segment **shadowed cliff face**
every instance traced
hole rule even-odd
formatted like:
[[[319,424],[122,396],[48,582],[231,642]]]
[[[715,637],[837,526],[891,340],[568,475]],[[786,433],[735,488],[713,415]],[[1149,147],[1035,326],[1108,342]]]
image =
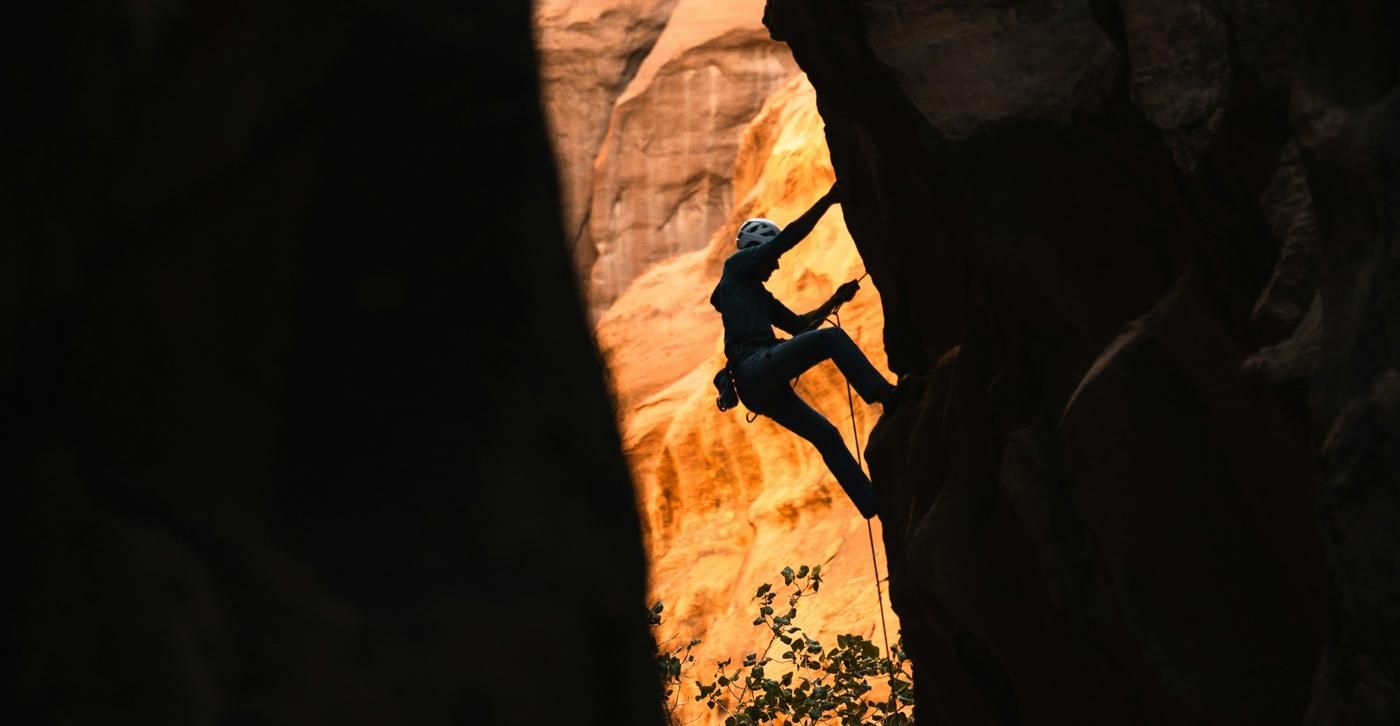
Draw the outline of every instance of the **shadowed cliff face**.
[[[638,518],[610,407],[563,241],[552,166],[540,111],[526,4],[461,2],[441,9],[249,2],[230,9],[176,3],[34,4],[4,27],[11,96],[3,123],[8,192],[0,211],[7,296],[18,306],[0,306],[5,449],[17,567],[10,651],[22,662],[11,710],[46,723],[357,723],[660,723],[659,693],[642,606],[646,588]]]
[[[1387,723],[1400,716],[1400,565],[1394,523],[1400,494],[1400,281],[1396,166],[1400,105],[1397,12],[1387,3],[1097,1],[931,4],[867,0],[816,3],[770,0],[764,21],[815,85],[836,172],[854,186],[844,217],[882,295],[889,366],[910,377],[912,401],[872,434],[871,467],[881,499],[892,594],[915,665],[921,723]]]

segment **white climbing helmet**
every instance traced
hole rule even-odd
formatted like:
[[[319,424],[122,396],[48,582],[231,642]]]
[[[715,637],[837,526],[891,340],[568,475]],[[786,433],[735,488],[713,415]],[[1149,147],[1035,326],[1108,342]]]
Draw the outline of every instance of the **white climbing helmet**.
[[[736,245],[741,250],[751,246],[769,241],[778,235],[781,231],[780,227],[771,220],[764,218],[752,218],[745,221],[740,227],[736,239]]]

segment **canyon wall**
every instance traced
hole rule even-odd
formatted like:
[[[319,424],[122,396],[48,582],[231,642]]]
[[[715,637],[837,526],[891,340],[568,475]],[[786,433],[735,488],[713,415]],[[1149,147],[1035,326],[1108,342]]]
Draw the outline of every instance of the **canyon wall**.
[[[917,719],[925,724],[1385,724],[1400,718],[1400,554],[1394,524],[1400,499],[1400,188],[1396,173],[1400,134],[1400,11],[1383,2],[1143,2],[1136,0],[916,3],[894,0],[769,0],[764,22],[791,50],[816,90],[836,173],[853,186],[844,217],[881,296],[889,366],[907,378],[909,404],[874,427],[870,464],[880,495],[892,595],[916,669]]]
[[[514,2],[326,5],[259,0],[239,3],[38,3],[16,8],[0,33],[7,72],[1,236],[0,374],[10,615],[6,627],[13,718],[36,724],[661,724],[660,692],[643,605],[647,589],[640,526],[607,392],[564,242],[552,162],[539,105],[528,5]]]
[[[737,203],[705,248],[667,260],[643,272],[599,321],[596,335],[608,365],[623,422],[623,446],[634,473],[650,561],[653,594],[667,603],[666,620],[659,637],[701,638],[695,675],[709,679],[715,661],[761,650],[767,632],[752,626],[754,589],[762,582],[774,582],[784,565],[822,564],[826,578],[820,593],[801,606],[798,623],[827,644],[839,633],[857,633],[880,642],[880,614],[866,526],[812,447],[764,417],[745,423],[745,409],[718,412],[711,377],[724,364],[720,318],[708,301],[725,258],[734,250],[734,229],[750,215],[792,220],[826,191],[834,178],[811,85],[800,75],[772,95],[740,139],[732,178]],[[839,283],[862,276],[864,268],[836,207],[805,241],[786,255],[767,287],[800,313],[820,305]],[[863,446],[879,410],[854,399],[854,425],[843,377],[827,362],[803,375],[796,385],[800,394],[839,427],[849,444],[853,424]],[[842,326],[883,370],[879,294],[867,284],[841,311]],[[719,722],[685,691],[679,716],[683,723],[706,715],[705,723]],[[899,623],[886,611],[891,639]]]
[[[533,4],[533,25],[539,65],[541,97],[558,170],[565,233],[582,281],[587,279],[597,252],[577,247],[590,239],[585,233],[593,192],[593,167],[617,98],[625,91],[657,40],[678,0],[539,0]]]
[[[578,214],[586,228],[575,260],[592,273],[586,290],[624,433],[624,449],[633,471],[651,569],[651,595],[667,604],[660,638],[701,639],[692,676],[709,678],[715,661],[761,649],[763,633],[753,626],[753,589],[788,565],[823,564],[828,578],[820,594],[803,605],[799,622],[820,639],[849,631],[878,639],[880,618],[866,527],[810,446],[765,419],[744,423],[744,411],[717,412],[711,378],[723,363],[720,318],[708,301],[740,222],[752,215],[790,221],[826,191],[834,178],[812,87],[798,74],[786,48],[766,38],[759,1],[703,3],[680,1],[626,88],[605,111],[611,120],[588,174],[593,211]],[[581,42],[573,52],[560,51],[558,19],[536,12],[545,76],[543,92],[567,193],[571,165],[580,166],[577,126],[600,97],[584,98],[573,87],[593,69],[622,67],[612,46]],[[769,287],[799,312],[817,306],[839,284],[865,272],[836,208],[801,247],[787,255]],[[825,364],[801,378],[799,390],[842,429],[851,431],[844,383],[833,367]],[[843,325],[880,366],[882,318],[877,292],[868,285],[843,311]],[[717,723],[717,714],[694,702],[688,678],[676,714],[683,722]],[[599,16],[617,27],[641,7],[616,2]],[[876,414],[857,400],[854,423],[864,443]],[[899,625],[885,604],[892,637]]]
[[[788,49],[770,40],[760,24],[761,0],[672,0],[668,2],[570,2],[555,0],[541,4],[535,15],[543,69],[542,92],[563,180],[567,230],[573,235],[574,258],[595,320],[640,272],[656,262],[703,247],[715,228],[725,219],[731,202],[730,175],[740,134],[772,91],[796,74]]]

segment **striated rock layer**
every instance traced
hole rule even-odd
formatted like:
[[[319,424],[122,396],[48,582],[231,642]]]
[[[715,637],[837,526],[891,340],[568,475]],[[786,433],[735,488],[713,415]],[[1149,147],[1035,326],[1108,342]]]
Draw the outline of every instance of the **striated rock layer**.
[[[661,34],[678,0],[538,0],[534,5],[533,25],[539,65],[541,96],[559,173],[563,223],[581,279],[585,279],[597,253],[577,248],[587,222],[593,190],[593,167],[616,100],[626,89]]]
[[[595,318],[648,266],[678,254],[699,249],[727,215],[731,201],[730,175],[740,134],[770,94],[797,72],[787,48],[770,40],[761,25],[762,0],[580,1],[552,0],[541,5],[536,15],[544,78],[543,92],[564,185],[566,216],[585,293]]]
[[[789,564],[822,564],[829,578],[818,596],[801,608],[799,620],[817,638],[850,631],[880,640],[878,608],[865,524],[810,446],[763,417],[746,425],[743,409],[717,412],[710,378],[723,364],[720,321],[708,300],[739,222],[750,216],[768,216],[780,221],[792,220],[829,187],[833,176],[812,88],[801,75],[773,95],[742,136],[732,177],[737,203],[704,249],[675,257],[644,272],[598,322],[597,336],[613,377],[624,428],[624,447],[633,468],[647,535],[654,593],[668,602],[668,622],[661,636],[701,637],[696,674],[708,677],[714,660],[762,650],[762,633],[751,626],[753,589]],[[815,308],[840,282],[860,276],[865,270],[835,207],[807,240],[787,255],[768,287],[797,312]],[[826,363],[799,378],[798,391],[849,436],[851,423],[843,377]],[[879,295],[868,285],[842,310],[842,325],[882,369]],[[864,443],[878,411],[855,398],[855,425]],[[708,712],[683,696],[682,721]],[[892,638],[898,624],[887,612]]]
[[[921,724],[1318,724],[1391,723],[1400,716],[1400,543],[1393,525],[1400,510],[1400,181],[1395,174],[1400,134],[1400,12],[1378,0],[1313,5],[1292,0],[1164,3],[1139,1],[913,3],[896,0],[769,0],[764,20],[816,86],[835,169],[854,186],[845,219],[881,293],[890,367],[909,376],[913,401],[872,433],[871,464],[881,498],[893,597],[915,664]]]

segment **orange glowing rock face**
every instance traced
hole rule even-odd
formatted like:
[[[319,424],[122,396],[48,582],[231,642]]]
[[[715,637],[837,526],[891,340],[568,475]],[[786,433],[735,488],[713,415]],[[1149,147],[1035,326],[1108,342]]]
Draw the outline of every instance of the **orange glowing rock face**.
[[[536,0],[533,10],[544,109],[558,169],[565,230],[571,245],[578,244],[585,229],[593,192],[593,168],[618,96],[626,90],[641,58],[662,33],[678,0]],[[578,265],[585,274],[592,264],[593,254],[580,255],[575,249]]]
[[[754,589],[762,582],[779,582],[783,566],[824,565],[823,591],[801,606],[797,622],[825,643],[848,631],[880,640],[878,608],[865,524],[810,445],[763,417],[747,425],[743,409],[717,412],[711,378],[723,364],[721,322],[708,300],[741,221],[757,215],[786,224],[829,189],[833,176],[813,89],[760,24],[763,0],[543,0],[536,9],[544,98],[561,170],[566,214],[590,306],[597,317],[596,338],[609,366],[626,452],[633,469],[650,562],[652,597],[667,604],[660,636],[703,639],[691,677],[709,678],[715,660],[762,650],[767,633],[752,626]],[[816,307],[841,283],[865,272],[836,206],[807,240],[784,257],[768,288],[797,313]],[[881,308],[874,286],[867,283],[840,316],[844,326],[877,367],[884,369]],[[797,390],[851,439],[845,382],[830,363],[802,375]],[[879,413],[855,397],[855,424],[863,444]],[[687,692],[680,700],[686,722],[707,712]],[[626,54],[633,54],[635,76],[627,79]],[[656,43],[639,63],[634,54]],[[892,637],[898,625],[887,612]]]
[[[770,94],[798,72],[787,47],[770,39],[760,22],[765,0],[543,0],[535,9],[545,109],[558,158],[566,222],[594,321],[648,266],[682,253],[699,249],[729,212],[731,174],[740,133]]]
[[[739,224],[750,216],[766,216],[782,224],[798,216],[831,185],[833,174],[811,85],[801,75],[773,94],[743,133],[734,169],[735,207],[704,249],[663,261],[643,272],[598,321],[597,337],[613,377],[627,456],[632,464],[647,538],[653,596],[667,602],[662,636],[701,637],[694,675],[709,678],[715,660],[761,650],[768,638],[752,625],[754,589],[762,582],[774,582],[784,565],[822,564],[827,579],[820,594],[802,606],[798,621],[815,637],[830,642],[837,633],[859,633],[880,642],[878,608],[865,524],[810,445],[763,417],[747,425],[742,407],[723,414],[715,408],[711,377],[723,364],[720,317],[707,302]],[[798,313],[816,307],[842,282],[862,276],[865,268],[835,206],[807,240],[786,255],[767,287]],[[828,362],[801,376],[796,389],[850,438],[851,424],[845,382]],[[886,370],[880,338],[883,323],[877,291],[868,282],[842,312],[841,323],[879,369]],[[855,398],[855,425],[863,444],[880,411]],[[683,697],[688,719],[705,709]],[[893,638],[898,627],[892,613],[885,613]]]

